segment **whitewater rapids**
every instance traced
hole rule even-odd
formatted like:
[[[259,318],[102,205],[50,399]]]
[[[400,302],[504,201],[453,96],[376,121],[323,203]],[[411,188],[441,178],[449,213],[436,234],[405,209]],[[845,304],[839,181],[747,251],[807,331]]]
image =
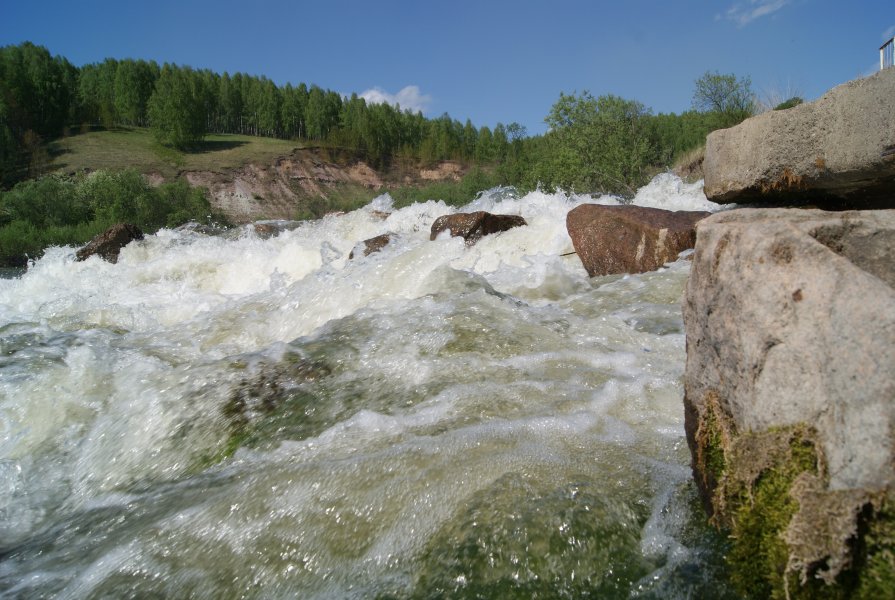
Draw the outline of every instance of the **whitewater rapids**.
[[[0,597],[341,598],[533,598],[722,597],[726,592],[718,538],[704,526],[692,486],[683,427],[682,384],[684,349],[680,302],[690,263],[683,259],[646,275],[587,278],[564,227],[567,211],[584,202],[617,203],[616,198],[493,189],[459,210],[523,215],[529,225],[484,238],[469,248],[458,238],[428,239],[433,220],[456,210],[436,200],[395,210],[387,194],[351,214],[332,215],[263,240],[250,225],[222,237],[168,229],[124,248],[116,265],[94,258],[75,263],[73,247],[51,249],[18,278],[0,281]],[[700,187],[665,174],[638,192],[635,204],[672,209],[715,210]],[[348,254],[364,240],[390,231],[393,241],[380,252],[349,261]]]

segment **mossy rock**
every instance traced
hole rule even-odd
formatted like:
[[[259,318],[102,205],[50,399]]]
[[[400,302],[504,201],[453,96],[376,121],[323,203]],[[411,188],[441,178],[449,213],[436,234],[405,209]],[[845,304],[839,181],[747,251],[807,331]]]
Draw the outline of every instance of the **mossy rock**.
[[[811,598],[895,598],[895,495],[891,490],[873,494],[863,490],[829,490],[824,456],[815,429],[802,424],[759,432],[738,433],[717,396],[708,395],[695,433],[694,461],[697,477],[710,495],[711,522],[731,536],[731,550],[727,557],[733,582],[745,597],[784,599]]]

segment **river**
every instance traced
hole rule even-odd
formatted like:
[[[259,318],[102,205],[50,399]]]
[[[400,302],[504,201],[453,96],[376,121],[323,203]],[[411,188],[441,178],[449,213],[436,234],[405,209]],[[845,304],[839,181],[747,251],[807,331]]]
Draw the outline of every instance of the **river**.
[[[95,258],[75,263],[74,248],[52,248],[17,278],[0,280],[0,597],[7,598],[724,598],[730,591],[722,562],[723,540],[706,526],[692,483],[683,426],[682,383],[685,347],[680,303],[690,264],[683,259],[646,275],[587,278],[565,230],[565,213],[583,202],[617,203],[615,198],[494,189],[462,209],[523,215],[529,225],[484,238],[469,248],[458,238],[428,239],[432,221],[455,210],[436,200],[394,210],[387,194],[351,214],[332,215],[264,240],[249,226],[218,236],[168,229],[124,249],[116,266]],[[663,174],[638,193],[637,204],[675,209],[714,209],[697,185]],[[392,231],[393,241],[379,253],[347,260],[358,241]]]

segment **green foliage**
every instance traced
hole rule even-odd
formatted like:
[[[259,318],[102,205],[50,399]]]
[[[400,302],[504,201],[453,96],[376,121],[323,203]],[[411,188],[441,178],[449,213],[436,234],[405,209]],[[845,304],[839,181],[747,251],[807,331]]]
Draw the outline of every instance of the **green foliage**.
[[[202,141],[208,132],[310,140],[328,151],[349,152],[377,168],[387,169],[394,165],[426,165],[449,159],[488,167],[489,182],[532,189],[540,185],[584,192],[607,192],[629,196],[652,175],[671,164],[680,154],[702,144],[708,131],[734,123],[752,110],[749,79],[707,72],[698,82],[693,104],[701,111],[654,116],[639,102],[614,96],[562,95],[545,119],[552,129],[544,136],[531,136],[517,123],[477,128],[469,121],[462,123],[445,114],[431,120],[420,113],[381,103],[369,103],[353,94],[348,100],[340,94],[314,85],[278,86],[266,78],[237,73],[232,75],[170,64],[160,67],[152,61],[110,59],[76,68],[61,57],[52,57],[46,49],[28,43],[0,48],[0,185],[8,187],[26,175],[37,176],[47,169],[51,158],[45,143],[59,136],[67,125],[85,132],[99,124],[106,127],[151,125],[158,142],[154,151],[165,165],[155,170],[167,171],[184,163],[183,149],[197,155],[209,150]],[[444,194],[456,194],[456,186],[446,186]]]
[[[190,220],[205,221],[214,220],[204,190],[190,187],[185,181],[164,184],[156,188],[151,187],[140,174],[132,170],[116,172],[98,171],[76,180],[47,177],[18,184],[10,191],[0,195],[0,214],[2,221],[0,228],[0,261],[10,264],[20,263],[23,255],[36,256],[46,247],[54,245],[82,244],[116,222],[131,222],[150,234],[164,226],[174,227]]]
[[[697,110],[716,113],[720,119],[722,127],[730,127],[753,115],[755,111],[755,102],[754,95],[751,89],[751,79],[747,77],[738,78],[732,74],[721,74],[717,72],[707,72],[696,80],[693,98],[693,105]]]
[[[800,97],[795,96],[775,106],[773,110],[783,110],[794,107],[803,103],[805,101]]]
[[[545,121],[550,127],[542,158],[536,162],[531,177],[537,180],[526,182],[584,192],[617,192],[632,196],[637,187],[646,182],[650,166],[658,157],[652,140],[648,109],[638,102],[610,95],[595,98],[587,92],[577,95],[562,94]]]
[[[148,121],[148,103],[155,87],[156,81],[159,77],[159,68],[156,63],[143,61],[126,60],[119,63],[116,70],[114,80],[114,107],[117,113],[119,122],[128,125],[145,126]]]
[[[201,82],[192,69],[175,67],[165,64],[156,83],[155,90],[148,102],[148,110],[150,125],[158,140],[162,143],[180,149],[196,147],[206,135],[205,97]]]
[[[92,208],[77,191],[74,185],[54,177],[48,177],[20,184],[2,196],[2,215],[6,222],[16,221],[28,223],[31,227],[44,228],[79,223],[92,219]]]

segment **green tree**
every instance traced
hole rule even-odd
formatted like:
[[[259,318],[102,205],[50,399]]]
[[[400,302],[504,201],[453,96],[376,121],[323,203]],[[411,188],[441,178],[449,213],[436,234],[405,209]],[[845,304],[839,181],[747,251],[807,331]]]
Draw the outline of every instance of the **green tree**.
[[[152,94],[159,70],[157,64],[144,61],[124,60],[119,63],[115,75],[113,93],[114,105],[120,122],[128,125],[145,126],[147,122],[147,107],[149,99]]]
[[[545,121],[550,128],[543,157],[533,172],[540,183],[587,192],[609,192],[632,196],[637,187],[645,183],[649,166],[655,162],[656,149],[650,135],[649,110],[639,102],[610,95],[595,98],[586,91],[579,95],[561,94]]]
[[[154,92],[150,98],[148,108],[151,127],[156,137],[161,143],[181,149],[192,147],[201,142],[206,133],[206,123],[204,89],[195,71],[188,67],[180,67],[166,64],[162,69]]]
[[[738,79],[734,74],[721,74],[717,72],[707,72],[694,82],[693,105],[697,110],[716,113],[719,117],[721,127],[730,127],[753,115],[755,111],[755,99],[751,87],[751,79],[747,76]]]

